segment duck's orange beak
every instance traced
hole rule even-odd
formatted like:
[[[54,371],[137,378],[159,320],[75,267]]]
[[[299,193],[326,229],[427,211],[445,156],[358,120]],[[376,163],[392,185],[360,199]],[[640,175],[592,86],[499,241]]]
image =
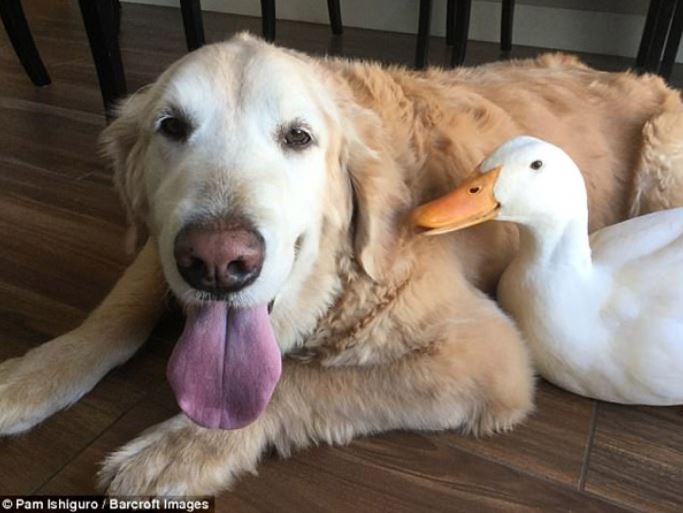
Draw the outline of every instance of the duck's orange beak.
[[[429,230],[423,233],[429,235],[435,235],[457,230],[478,224],[496,217],[500,206],[495,197],[493,189],[501,170],[500,165],[482,174],[477,173],[474,177],[462,183],[459,187],[443,196],[416,208],[410,216],[414,226]]]

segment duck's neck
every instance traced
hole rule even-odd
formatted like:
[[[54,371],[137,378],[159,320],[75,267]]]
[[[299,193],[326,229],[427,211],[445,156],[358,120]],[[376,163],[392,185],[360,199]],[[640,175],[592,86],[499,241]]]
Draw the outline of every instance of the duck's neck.
[[[587,228],[587,216],[562,221],[546,219],[539,223],[520,225],[520,252],[503,277],[499,291],[499,299],[503,308],[515,317],[522,331],[526,334],[533,359],[540,373],[560,379],[559,383],[572,390],[580,391],[570,372],[564,373],[569,366],[589,371],[597,357],[606,347],[600,326],[598,305],[605,289],[601,284],[593,268]]]
[[[544,268],[570,267],[579,270],[589,270],[592,264],[588,233],[587,212],[568,218],[551,218],[535,219],[533,223],[525,224],[520,224],[520,247],[519,258],[523,260],[525,264],[535,269]]]

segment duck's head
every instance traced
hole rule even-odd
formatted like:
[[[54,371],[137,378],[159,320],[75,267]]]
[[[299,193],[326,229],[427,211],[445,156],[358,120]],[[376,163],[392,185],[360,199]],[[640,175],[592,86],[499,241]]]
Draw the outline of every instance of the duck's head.
[[[575,163],[563,150],[547,142],[528,136],[519,136],[508,141],[495,150],[493,154],[481,163],[474,176],[449,193],[417,208],[412,214],[412,220],[415,225],[426,230],[426,235],[439,234],[461,229],[490,220],[510,221],[527,225],[571,219],[586,210],[586,191],[582,176]]]

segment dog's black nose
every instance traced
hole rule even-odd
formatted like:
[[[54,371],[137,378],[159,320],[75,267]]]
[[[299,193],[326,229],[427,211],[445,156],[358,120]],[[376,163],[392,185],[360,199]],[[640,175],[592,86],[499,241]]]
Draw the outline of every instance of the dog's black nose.
[[[175,240],[174,255],[179,273],[188,284],[196,289],[221,294],[239,291],[256,280],[260,273],[264,259],[264,242],[262,237],[257,231],[238,222],[226,223],[189,224],[179,233]]]

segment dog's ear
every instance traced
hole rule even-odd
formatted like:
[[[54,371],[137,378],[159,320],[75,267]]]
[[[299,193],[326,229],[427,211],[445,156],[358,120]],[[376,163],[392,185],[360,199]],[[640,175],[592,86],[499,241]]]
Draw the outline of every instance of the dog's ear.
[[[396,160],[396,151],[388,141],[386,132],[381,125],[380,119],[372,112],[355,105],[351,110],[346,112],[344,135],[346,140],[343,157],[353,190],[355,235],[354,242],[356,257],[367,275],[375,281],[382,281],[386,276],[396,255],[402,223],[409,207],[409,195],[402,167]]]
[[[129,227],[126,237],[126,246],[131,253],[147,239],[147,230],[145,222],[148,211],[148,205],[143,174],[144,167],[142,158],[145,146],[146,137],[142,128],[142,117],[147,99],[147,93],[143,91],[135,94],[126,100],[118,109],[118,117],[101,133],[100,142],[103,154],[112,161],[114,172],[114,182],[121,198],[126,211]]]

